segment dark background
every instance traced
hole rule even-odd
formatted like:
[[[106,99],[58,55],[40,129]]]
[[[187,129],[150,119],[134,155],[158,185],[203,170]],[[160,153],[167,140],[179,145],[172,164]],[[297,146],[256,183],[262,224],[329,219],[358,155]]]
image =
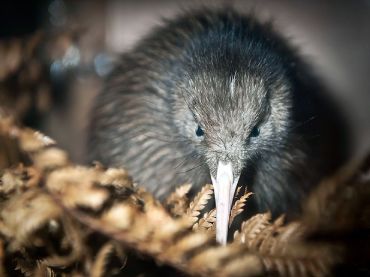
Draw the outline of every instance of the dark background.
[[[212,1],[203,1],[202,4],[215,6],[226,3],[235,7],[238,11],[247,13],[251,11],[263,20],[274,20],[276,28],[300,48],[302,53],[314,65],[318,72],[332,89],[333,95],[348,118],[352,127],[352,134],[355,142],[354,153],[361,156],[370,146],[370,0],[347,1],[341,0],[322,1],[286,0],[255,1],[220,1],[216,4]],[[152,27],[160,22],[161,17],[172,17],[184,7],[192,7],[200,5],[198,1],[139,1],[82,1],[41,0],[37,1],[3,1],[0,5],[0,40],[30,34],[41,28],[46,29],[60,28],[78,24],[85,26],[87,33],[96,37],[104,46],[104,52],[112,57],[131,48],[137,40],[150,31]],[[62,147],[68,150],[75,161],[83,161],[89,113],[92,100],[101,87],[100,74],[78,69],[73,76],[69,76],[64,81],[69,84],[66,89],[58,90],[60,97],[54,98],[64,103],[57,103],[37,122],[30,123],[57,140]],[[96,70],[99,52],[89,60]],[[84,48],[79,48],[81,57],[89,46],[85,44]],[[54,86],[61,87],[60,83]]]

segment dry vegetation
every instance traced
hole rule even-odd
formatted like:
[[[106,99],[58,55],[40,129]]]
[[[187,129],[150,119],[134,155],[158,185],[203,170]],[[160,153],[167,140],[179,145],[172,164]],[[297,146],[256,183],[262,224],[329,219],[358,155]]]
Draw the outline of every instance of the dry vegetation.
[[[68,154],[58,148],[53,140],[34,130],[23,127],[14,120],[13,114],[17,114],[18,119],[24,116],[28,107],[24,98],[42,99],[35,97],[38,86],[33,86],[34,90],[21,90],[17,84],[25,84],[22,80],[14,81],[14,76],[19,76],[29,63],[20,59],[0,69],[0,88],[3,92],[0,113],[0,276],[215,276],[326,276],[330,275],[353,276],[370,276],[370,156],[362,162],[352,163],[331,178],[322,182],[306,203],[302,217],[298,221],[286,223],[283,216],[273,220],[269,213],[258,214],[240,224],[230,243],[224,247],[217,244],[214,237],[216,211],[207,205],[213,198],[213,189],[211,185],[205,185],[192,200],[188,195],[192,185],[186,184],[178,188],[161,204],[142,188],[132,183],[132,179],[124,169],[106,168],[98,163],[90,167],[75,165],[69,161]],[[248,209],[248,198],[254,196],[249,192],[238,189],[237,198],[233,207],[230,222],[237,222],[236,218],[244,209]],[[0,48],[0,51],[31,51],[33,45],[23,46]],[[20,94],[12,95],[9,89],[19,90]],[[0,64],[9,61],[0,59]],[[33,40],[40,39],[38,34]],[[7,111],[13,111],[11,116]]]
[[[273,221],[268,213],[258,214],[244,222],[235,233],[233,242],[224,247],[217,245],[214,238],[215,210],[205,211],[206,204],[213,196],[212,185],[205,185],[192,200],[187,197],[191,185],[187,184],[178,188],[162,205],[142,188],[133,184],[129,175],[124,169],[105,168],[99,163],[90,168],[71,164],[65,152],[57,148],[53,140],[36,131],[15,125],[13,118],[2,114],[0,118],[0,144],[13,146],[1,150],[1,165],[8,164],[1,171],[0,178],[0,253],[2,276],[12,276],[22,274],[29,276],[95,276],[140,275],[141,269],[145,276],[168,273],[202,276],[249,276],[262,275],[299,276],[329,276],[333,269],[360,274],[368,274],[370,258],[369,239],[370,197],[369,159],[360,165],[348,167],[329,180],[323,182],[309,199],[302,220],[285,224],[283,216]],[[250,193],[245,191],[234,205],[231,216],[233,220],[247,205]],[[13,156],[11,165],[6,162],[9,156]]]

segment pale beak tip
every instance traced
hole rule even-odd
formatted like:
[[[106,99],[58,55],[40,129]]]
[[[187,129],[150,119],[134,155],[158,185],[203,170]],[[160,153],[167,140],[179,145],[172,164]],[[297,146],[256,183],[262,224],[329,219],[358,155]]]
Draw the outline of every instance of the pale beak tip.
[[[216,179],[211,175],[215,193],[216,211],[216,239],[220,244],[225,245],[227,242],[229,219],[232,201],[235,192],[239,177],[234,178],[233,173],[233,169],[231,163],[225,163],[221,161],[218,164]]]

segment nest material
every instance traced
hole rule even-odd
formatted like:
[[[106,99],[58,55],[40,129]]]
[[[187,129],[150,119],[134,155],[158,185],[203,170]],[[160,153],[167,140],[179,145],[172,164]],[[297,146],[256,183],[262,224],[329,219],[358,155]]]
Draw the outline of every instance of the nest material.
[[[0,157],[3,166],[0,176],[0,276],[22,275],[29,276],[121,276],[134,275],[151,276],[156,274],[163,277],[165,273],[201,276],[259,276],[263,275],[294,276],[325,276],[340,273],[370,274],[370,262],[370,231],[370,180],[369,176],[370,158],[360,164],[348,166],[330,179],[323,182],[308,200],[303,216],[299,221],[285,223],[283,215],[272,222],[270,213],[258,214],[243,222],[234,235],[233,241],[224,247],[215,242],[215,210],[206,210],[207,203],[213,196],[213,185],[205,185],[192,200],[187,197],[191,184],[178,187],[162,205],[148,192],[132,183],[132,179],[124,169],[105,168],[99,164],[89,167],[73,165],[65,152],[57,148],[54,141],[38,132],[17,126],[11,117],[0,114],[0,144],[11,146],[1,148]],[[231,213],[230,223],[247,207],[251,193],[238,191],[238,196]]]

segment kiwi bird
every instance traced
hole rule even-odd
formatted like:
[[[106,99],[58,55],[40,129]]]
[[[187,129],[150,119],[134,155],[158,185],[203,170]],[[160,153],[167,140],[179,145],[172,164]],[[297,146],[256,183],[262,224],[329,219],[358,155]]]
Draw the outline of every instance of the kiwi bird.
[[[298,55],[294,47],[268,23],[260,23],[252,16],[242,15],[230,9],[222,10],[203,10],[187,12],[156,28],[130,51],[122,55],[117,66],[107,79],[103,90],[97,97],[92,111],[89,141],[90,160],[98,160],[107,165],[123,167],[129,170],[136,182],[147,187],[161,200],[178,184],[191,183],[196,187],[212,182],[214,187],[217,216],[216,225],[216,240],[224,245],[227,241],[228,221],[234,194],[238,185],[246,185],[254,194],[249,209],[261,212],[269,210],[274,215],[285,213],[293,216],[300,213],[302,201],[322,177],[331,173],[344,160],[343,145],[345,140],[337,111],[327,98],[324,87],[312,71],[311,67]]]

